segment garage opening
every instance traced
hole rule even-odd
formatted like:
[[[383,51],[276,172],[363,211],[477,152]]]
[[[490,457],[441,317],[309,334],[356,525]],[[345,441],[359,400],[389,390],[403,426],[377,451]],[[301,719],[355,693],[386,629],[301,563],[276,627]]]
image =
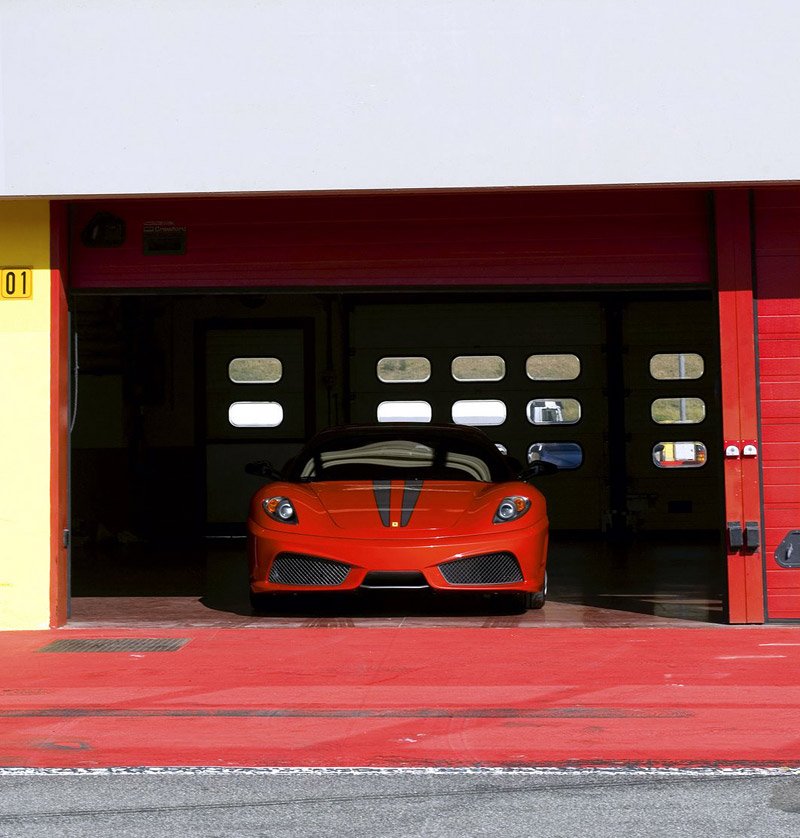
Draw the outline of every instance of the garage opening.
[[[248,498],[263,481],[244,469],[248,462],[265,459],[282,466],[317,429],[350,422],[453,422],[479,427],[521,465],[542,459],[559,468],[535,483],[548,499],[551,527],[549,615],[563,606],[583,610],[583,620],[612,624],[639,615],[706,621],[724,620],[723,504],[717,316],[709,291],[435,292],[401,293],[75,293],[71,307],[76,349],[71,463],[73,619],[106,619],[114,613],[136,622],[136,608],[160,609],[163,618],[181,620],[185,603],[194,602],[216,619],[250,619],[243,538]],[[404,597],[290,604],[282,618],[430,617],[497,615],[487,603],[433,603],[403,592]]]

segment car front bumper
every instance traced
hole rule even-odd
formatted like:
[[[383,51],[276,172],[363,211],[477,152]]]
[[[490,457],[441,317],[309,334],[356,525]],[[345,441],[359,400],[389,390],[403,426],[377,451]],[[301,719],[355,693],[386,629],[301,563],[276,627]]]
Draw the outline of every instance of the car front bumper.
[[[362,587],[369,573],[374,571],[388,573],[420,573],[429,587],[440,590],[463,591],[506,591],[535,592],[543,589],[545,574],[548,539],[548,523],[545,517],[528,527],[460,537],[445,537],[396,540],[389,538],[360,539],[341,537],[334,538],[294,533],[279,534],[261,527],[252,520],[248,521],[248,546],[251,592],[256,593],[288,591],[346,591]],[[456,560],[498,554],[512,554],[518,563],[519,573],[513,581],[451,582],[443,575],[440,565]],[[283,554],[338,563],[349,567],[343,579],[323,584],[284,584],[274,581],[273,567],[276,558]]]

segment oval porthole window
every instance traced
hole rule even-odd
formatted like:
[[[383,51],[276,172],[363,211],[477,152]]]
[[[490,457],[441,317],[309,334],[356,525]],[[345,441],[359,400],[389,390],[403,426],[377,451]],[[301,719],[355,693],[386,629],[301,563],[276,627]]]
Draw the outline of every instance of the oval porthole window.
[[[250,357],[246,358],[236,358],[230,361],[228,368],[229,380],[235,383],[272,384],[281,381],[283,372],[282,363],[278,358],[270,357]]]
[[[696,353],[660,353],[652,356],[649,363],[649,369],[651,377],[658,380],[676,380],[697,379],[702,377],[704,373],[704,360],[702,356]]]
[[[283,407],[278,402],[266,402],[241,401],[230,404],[228,411],[228,417],[230,425],[240,428],[271,428],[279,426],[282,422],[284,417]]]
[[[575,424],[581,419],[581,403],[575,399],[569,398],[553,399],[541,398],[529,401],[526,410],[528,421],[535,425],[546,425]]]
[[[382,423],[397,422],[418,422],[429,423],[432,418],[432,406],[426,401],[398,401],[385,401],[379,404],[377,411],[377,420]]]
[[[656,444],[652,450],[652,461],[658,468],[696,468],[704,466],[707,461],[707,449],[704,443],[697,441],[664,441]]]
[[[661,424],[696,424],[702,422],[705,418],[706,412],[705,403],[702,399],[694,397],[672,397],[656,399],[651,403],[651,416],[654,422]]]
[[[493,399],[475,399],[473,400],[460,400],[455,402],[452,407],[451,414],[453,422],[464,425],[475,426],[496,426],[501,425],[505,422],[507,415],[507,409],[504,401]]]
[[[428,358],[415,356],[413,357],[385,357],[380,359],[377,364],[377,377],[383,383],[421,383],[429,380],[431,373],[431,364]]]
[[[580,376],[581,366],[580,358],[573,354],[539,354],[529,356],[526,362],[526,373],[529,379],[540,381],[573,380]]]
[[[559,470],[571,470],[576,469],[582,465],[584,456],[582,447],[578,443],[572,442],[551,441],[553,442],[537,442],[530,445],[527,452],[528,464],[538,461],[547,462],[557,466]]]
[[[502,357],[494,355],[476,355],[472,356],[458,356],[451,361],[451,374],[456,381],[469,382],[487,382],[500,381],[505,377],[506,371],[505,361]]]

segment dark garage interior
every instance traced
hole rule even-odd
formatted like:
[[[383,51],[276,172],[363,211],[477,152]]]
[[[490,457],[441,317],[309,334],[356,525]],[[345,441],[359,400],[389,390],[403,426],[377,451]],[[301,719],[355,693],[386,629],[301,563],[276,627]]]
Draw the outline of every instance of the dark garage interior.
[[[721,547],[722,483],[720,463],[704,453],[721,449],[716,321],[711,294],[702,291],[460,292],[431,291],[403,293],[77,293],[71,303],[75,375],[71,467],[73,616],[79,602],[112,611],[134,607],[163,614],[174,598],[189,598],[217,618],[249,618],[243,536],[248,498],[261,481],[243,470],[248,460],[267,459],[281,466],[314,431],[331,425],[399,418],[477,424],[521,464],[536,456],[562,458],[560,470],[535,482],[547,498],[551,525],[549,614],[561,604],[583,609],[581,620],[614,623],[613,613],[706,621],[724,621],[724,567]],[[415,617],[419,619],[503,615],[507,606],[493,599],[382,592],[373,596],[295,597],[280,607],[279,618]],[[232,404],[262,404],[266,417],[261,427],[233,424]],[[691,444],[695,460],[678,462],[676,443]]]

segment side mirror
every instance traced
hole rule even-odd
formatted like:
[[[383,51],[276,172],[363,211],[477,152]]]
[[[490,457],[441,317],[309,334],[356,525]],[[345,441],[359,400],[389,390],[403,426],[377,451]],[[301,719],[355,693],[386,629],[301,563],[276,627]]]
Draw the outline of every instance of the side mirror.
[[[558,466],[551,462],[542,460],[537,460],[533,462],[519,474],[519,479],[525,482],[537,476],[554,474],[559,471]]]
[[[270,461],[260,460],[245,464],[245,471],[249,474],[270,480],[276,480],[280,478],[280,472],[274,467]]]

